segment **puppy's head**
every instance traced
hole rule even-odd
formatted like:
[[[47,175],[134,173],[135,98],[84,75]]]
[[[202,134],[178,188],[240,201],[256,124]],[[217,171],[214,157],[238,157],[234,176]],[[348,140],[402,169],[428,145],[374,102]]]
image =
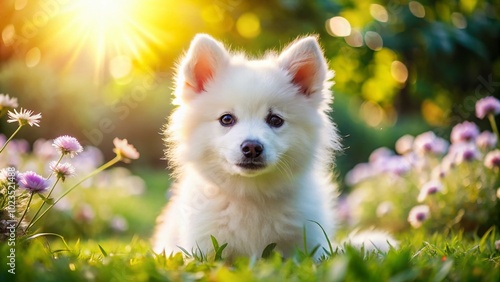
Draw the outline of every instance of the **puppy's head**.
[[[291,178],[302,169],[306,168],[328,151],[337,145],[335,131],[326,113],[331,99],[328,80],[331,76],[321,50],[315,37],[307,37],[296,41],[289,46],[279,55],[269,55],[261,60],[250,60],[241,54],[231,55],[221,43],[206,35],[196,35],[178,69],[175,103],[179,106],[171,117],[167,133],[167,140],[170,146],[169,157],[175,166],[191,165],[204,173],[217,177],[228,175],[247,177],[256,177],[272,174],[275,179],[277,174]]]

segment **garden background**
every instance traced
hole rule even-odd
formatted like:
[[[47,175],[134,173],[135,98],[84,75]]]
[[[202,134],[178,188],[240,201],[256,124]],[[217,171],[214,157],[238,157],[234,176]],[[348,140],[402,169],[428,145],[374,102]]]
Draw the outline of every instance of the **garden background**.
[[[129,241],[133,239],[148,240],[156,217],[166,200],[166,192],[170,182],[168,160],[164,160],[161,130],[171,109],[173,79],[175,64],[196,33],[208,33],[236,50],[241,50],[258,57],[267,49],[280,50],[299,35],[317,34],[335,78],[332,119],[337,123],[344,149],[337,157],[335,170],[341,190],[346,194],[355,186],[346,184],[347,173],[359,163],[367,162],[372,151],[380,147],[395,149],[395,142],[406,133],[415,136],[432,129],[436,136],[450,141],[452,127],[467,120],[476,123],[481,131],[492,130],[488,121],[475,117],[475,103],[486,96],[500,97],[500,4],[497,0],[427,1],[339,1],[331,0],[301,1],[297,0],[245,1],[241,0],[189,1],[154,0],[134,1],[3,0],[0,5],[0,92],[17,98],[20,105],[42,115],[40,126],[21,130],[0,160],[1,166],[14,165],[20,169],[32,169],[47,174],[52,139],[62,135],[70,135],[78,139],[89,153],[77,161],[84,167],[78,176],[83,176],[88,163],[88,171],[113,157],[113,138],[125,138],[138,149],[142,157],[129,164],[121,164],[74,190],[60,206],[49,213],[39,230],[59,234],[69,241],[81,239]],[[6,123],[4,116],[0,122],[0,133],[8,138],[17,127],[16,123]],[[498,187],[498,170],[487,178],[494,190]],[[395,228],[409,230],[410,224]]]

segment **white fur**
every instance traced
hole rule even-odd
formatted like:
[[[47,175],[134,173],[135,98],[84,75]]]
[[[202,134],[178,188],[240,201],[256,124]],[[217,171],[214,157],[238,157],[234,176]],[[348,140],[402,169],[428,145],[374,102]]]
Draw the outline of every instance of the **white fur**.
[[[313,221],[318,222],[331,236],[335,229],[336,217],[333,211],[336,194],[330,175],[333,152],[340,148],[335,128],[328,115],[332,98],[330,90],[333,73],[329,71],[321,50],[315,37],[305,37],[294,42],[279,55],[270,54],[260,60],[250,60],[243,55],[229,53],[222,44],[207,35],[197,35],[179,67],[175,92],[177,107],[170,118],[166,132],[167,154],[176,180],[170,201],[158,220],[153,242],[155,252],[180,252],[179,246],[189,251],[199,249],[205,253],[213,250],[210,235],[214,236],[220,244],[229,243],[223,253],[226,257],[260,255],[268,244],[277,243],[276,249],[289,256],[295,247],[303,248],[303,227],[307,231],[307,243],[309,250],[319,244],[327,249],[327,241],[321,229]],[[256,170],[242,168],[236,164],[243,158],[240,146],[244,140],[258,140],[264,146],[263,157],[267,167]],[[284,125],[275,129],[265,122],[270,112],[284,118]],[[238,119],[233,126],[225,127],[218,122],[224,113],[232,113]]]

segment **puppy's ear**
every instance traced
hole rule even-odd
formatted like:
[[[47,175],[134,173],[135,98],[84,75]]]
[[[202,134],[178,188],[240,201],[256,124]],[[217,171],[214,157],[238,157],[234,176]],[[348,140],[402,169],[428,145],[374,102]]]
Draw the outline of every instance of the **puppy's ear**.
[[[301,93],[307,96],[322,90],[328,71],[326,60],[325,60],[321,49],[315,37],[310,36],[298,40],[289,45],[280,55],[278,59],[280,67],[287,71],[292,78],[292,82],[298,86]]]
[[[210,36],[205,34],[198,34],[194,38],[184,59],[181,63],[179,73],[184,79],[184,81],[181,80],[177,82],[185,85],[177,85],[182,88],[186,87],[190,90],[199,93],[205,90],[206,83],[214,78],[218,70],[226,65],[229,61],[229,55],[221,43]]]

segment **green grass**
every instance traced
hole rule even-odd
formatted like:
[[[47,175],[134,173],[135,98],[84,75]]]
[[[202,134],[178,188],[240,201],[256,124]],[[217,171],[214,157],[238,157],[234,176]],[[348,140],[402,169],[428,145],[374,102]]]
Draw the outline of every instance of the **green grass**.
[[[187,258],[180,253],[171,256],[155,255],[146,240],[135,237],[131,241],[123,242],[116,240],[69,242],[67,248],[59,238],[40,237],[17,247],[15,278],[8,273],[6,267],[6,255],[9,247],[5,245],[1,246],[0,269],[0,281],[175,281],[179,280],[194,281],[428,281],[500,281],[500,251],[495,249],[495,241],[498,236],[493,230],[481,238],[465,239],[460,233],[446,238],[439,234],[428,236],[421,232],[414,232],[401,237],[401,246],[386,253],[368,253],[346,246],[343,251],[337,250],[333,256],[321,262],[314,262],[311,258],[298,255],[284,259],[277,253],[271,253],[266,259],[248,258],[240,258],[233,261],[225,260],[223,251],[196,258]],[[219,249],[223,246],[221,241]]]
[[[500,239],[500,235],[493,228],[484,236],[472,238],[463,234],[446,235],[442,234],[428,235],[421,229],[397,236],[401,243],[400,247],[385,253],[368,253],[346,246],[343,251],[333,249],[333,255],[324,261],[316,262],[309,257],[304,250],[298,250],[291,258],[284,258],[272,251],[274,246],[270,245],[263,252],[264,258],[240,258],[230,261],[225,258],[224,251],[226,244],[213,238],[214,252],[207,254],[194,253],[187,257],[181,250],[175,255],[157,255],[152,252],[149,240],[154,224],[154,219],[166,201],[164,196],[170,180],[166,171],[154,171],[145,170],[137,172],[147,180],[147,189],[142,196],[114,199],[92,191],[82,191],[95,196],[94,202],[114,207],[128,219],[130,228],[126,234],[118,235],[104,231],[97,236],[75,236],[76,232],[70,232],[72,227],[60,228],[57,232],[67,238],[67,244],[58,236],[40,236],[24,243],[16,242],[16,276],[8,274],[8,257],[11,246],[0,242],[0,281],[55,281],[59,282],[72,281],[255,281],[500,281],[500,251],[495,249],[495,241]],[[54,216],[53,220],[63,226],[63,217]],[[50,225],[40,232],[56,232]],[[85,194],[75,196],[84,198]]]

